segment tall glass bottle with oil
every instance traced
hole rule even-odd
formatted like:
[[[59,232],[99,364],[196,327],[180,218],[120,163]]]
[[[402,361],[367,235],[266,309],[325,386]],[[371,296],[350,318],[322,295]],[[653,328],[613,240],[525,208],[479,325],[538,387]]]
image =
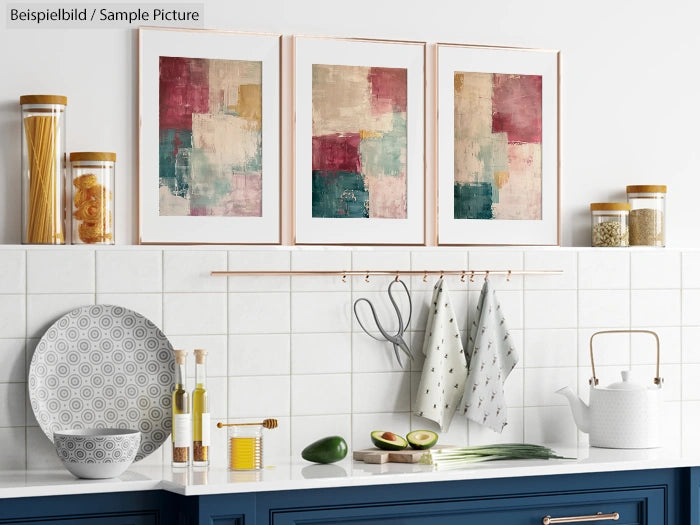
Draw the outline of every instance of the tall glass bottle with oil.
[[[192,394],[193,408],[193,466],[209,466],[209,456],[211,425],[209,407],[209,397],[206,382],[206,359],[207,351],[202,349],[194,349],[196,365],[195,372],[195,388]]]

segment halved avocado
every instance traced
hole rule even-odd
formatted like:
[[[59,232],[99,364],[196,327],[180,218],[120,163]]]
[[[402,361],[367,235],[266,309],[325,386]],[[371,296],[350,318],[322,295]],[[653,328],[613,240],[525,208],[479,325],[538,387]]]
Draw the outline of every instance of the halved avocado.
[[[421,450],[428,449],[437,443],[438,439],[438,433],[428,430],[415,430],[407,434],[406,438],[411,448]]]
[[[407,448],[407,443],[404,438],[389,431],[383,431],[371,431],[371,437],[372,443],[377,447],[384,450],[401,450]]]

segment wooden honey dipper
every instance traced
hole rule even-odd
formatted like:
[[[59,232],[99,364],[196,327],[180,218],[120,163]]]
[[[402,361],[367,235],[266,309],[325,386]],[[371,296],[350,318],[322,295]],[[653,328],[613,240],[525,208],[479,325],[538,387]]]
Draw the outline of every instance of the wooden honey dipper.
[[[220,422],[217,423],[217,427],[219,428],[235,426],[261,426],[267,429],[275,429],[278,425],[278,421],[273,418],[268,418],[270,419],[265,419],[261,422],[257,423],[228,423],[228,424]]]

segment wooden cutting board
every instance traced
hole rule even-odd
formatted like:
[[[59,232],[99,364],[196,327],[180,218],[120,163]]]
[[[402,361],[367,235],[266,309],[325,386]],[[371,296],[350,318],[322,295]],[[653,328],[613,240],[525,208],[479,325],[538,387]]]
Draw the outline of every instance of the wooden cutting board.
[[[366,463],[381,464],[389,462],[402,463],[417,463],[428,450],[420,450],[408,449],[393,451],[382,450],[375,448],[353,451],[353,460],[362,461]]]

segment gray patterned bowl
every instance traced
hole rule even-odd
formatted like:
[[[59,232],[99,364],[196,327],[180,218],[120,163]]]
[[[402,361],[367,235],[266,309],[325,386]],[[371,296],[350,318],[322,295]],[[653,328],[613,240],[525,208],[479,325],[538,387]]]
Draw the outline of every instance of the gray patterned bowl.
[[[69,471],[78,478],[99,479],[116,477],[123,473],[132,463],[139,449],[141,434],[138,430],[109,428],[100,429],[92,428],[88,429],[54,431],[54,443],[58,457]]]

